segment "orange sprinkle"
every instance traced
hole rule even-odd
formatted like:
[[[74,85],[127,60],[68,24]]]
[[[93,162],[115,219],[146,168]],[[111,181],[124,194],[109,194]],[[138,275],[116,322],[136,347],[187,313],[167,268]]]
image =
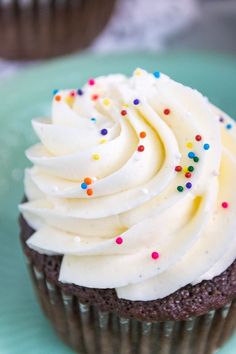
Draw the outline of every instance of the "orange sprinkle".
[[[144,131],[140,132],[140,136],[139,134],[140,138],[145,138],[146,136],[146,132],[145,133]]]
[[[93,190],[91,189],[87,189],[87,191],[86,191],[88,196],[92,196],[93,194]]]
[[[91,178],[87,177],[84,179],[84,182],[88,185],[92,184],[92,182],[93,182]]]
[[[55,96],[55,100],[59,102],[60,100],[61,102],[61,97],[62,96],[59,95]]]
[[[95,101],[96,100],[100,97],[99,96],[98,94],[93,94],[91,98],[91,99]]]

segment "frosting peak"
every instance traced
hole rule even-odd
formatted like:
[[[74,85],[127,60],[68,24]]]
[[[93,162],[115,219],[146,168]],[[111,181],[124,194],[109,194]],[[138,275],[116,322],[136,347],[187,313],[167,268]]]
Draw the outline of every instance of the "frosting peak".
[[[150,74],[139,68],[130,78],[120,75],[111,75],[90,80],[82,89],[57,91],[53,98],[51,119],[41,118],[33,120],[33,127],[41,142],[27,150],[26,155],[34,166],[25,172],[25,192],[29,202],[20,205],[20,209],[30,226],[36,230],[27,243],[30,247],[44,254],[60,254],[64,255],[60,273],[60,281],[94,288],[116,288],[119,297],[134,300],[151,300],[165,297],[185,285],[214,277],[222,272],[234,261],[236,250],[235,228],[236,202],[236,191],[231,188],[236,178],[236,135],[234,122],[224,113],[213,106],[197,91],[178,83],[161,73]]]

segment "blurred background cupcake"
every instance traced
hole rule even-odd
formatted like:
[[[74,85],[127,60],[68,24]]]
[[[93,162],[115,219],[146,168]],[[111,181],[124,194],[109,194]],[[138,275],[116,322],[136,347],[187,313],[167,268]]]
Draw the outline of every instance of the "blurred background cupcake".
[[[64,54],[87,47],[101,31],[107,23],[113,10],[115,0],[101,0],[97,1],[89,0],[1,0],[0,3],[0,56],[10,59],[35,59],[52,57]]]

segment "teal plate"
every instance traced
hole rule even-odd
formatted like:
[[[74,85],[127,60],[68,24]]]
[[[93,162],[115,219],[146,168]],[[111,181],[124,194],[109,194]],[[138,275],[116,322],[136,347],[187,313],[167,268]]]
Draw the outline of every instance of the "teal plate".
[[[73,352],[63,345],[55,335],[50,325],[43,316],[35,299],[29,279],[20,246],[18,235],[17,217],[18,213],[17,206],[23,195],[23,170],[28,164],[24,155],[24,150],[36,140],[31,128],[30,120],[36,116],[49,114],[53,88],[60,88],[80,87],[88,78],[113,72],[121,72],[129,75],[137,65],[150,71],[161,70],[175,79],[200,90],[216,104],[226,111],[232,116],[236,116],[236,62],[235,57],[228,57],[209,54],[186,54],[176,53],[161,55],[140,53],[136,54],[100,56],[96,55],[86,55],[69,57],[47,63],[22,72],[13,78],[0,83],[0,227],[0,354],[68,354]],[[222,354],[235,354],[236,340],[236,335],[218,352]]]

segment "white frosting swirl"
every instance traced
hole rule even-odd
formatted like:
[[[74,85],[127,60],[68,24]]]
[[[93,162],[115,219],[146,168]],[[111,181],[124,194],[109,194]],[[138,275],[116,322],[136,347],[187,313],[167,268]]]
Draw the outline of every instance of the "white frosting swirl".
[[[236,252],[236,191],[233,187],[236,179],[236,135],[234,123],[228,116],[214,107],[198,92],[175,82],[163,74],[152,75],[138,68],[130,79],[121,75],[100,77],[84,86],[83,91],[59,91],[53,98],[52,120],[42,118],[33,120],[33,127],[41,142],[26,151],[27,156],[34,166],[25,172],[25,190],[28,202],[21,205],[20,209],[27,221],[36,231],[28,241],[28,245],[39,252],[50,255],[59,254],[64,255],[59,278],[61,282],[96,288],[115,288],[119,297],[132,300],[151,300],[165,297],[188,283],[197,283],[204,279],[210,279],[223,271],[234,261]],[[174,169],[178,164],[184,168],[180,173]],[[224,121],[218,122],[221,114]]]

